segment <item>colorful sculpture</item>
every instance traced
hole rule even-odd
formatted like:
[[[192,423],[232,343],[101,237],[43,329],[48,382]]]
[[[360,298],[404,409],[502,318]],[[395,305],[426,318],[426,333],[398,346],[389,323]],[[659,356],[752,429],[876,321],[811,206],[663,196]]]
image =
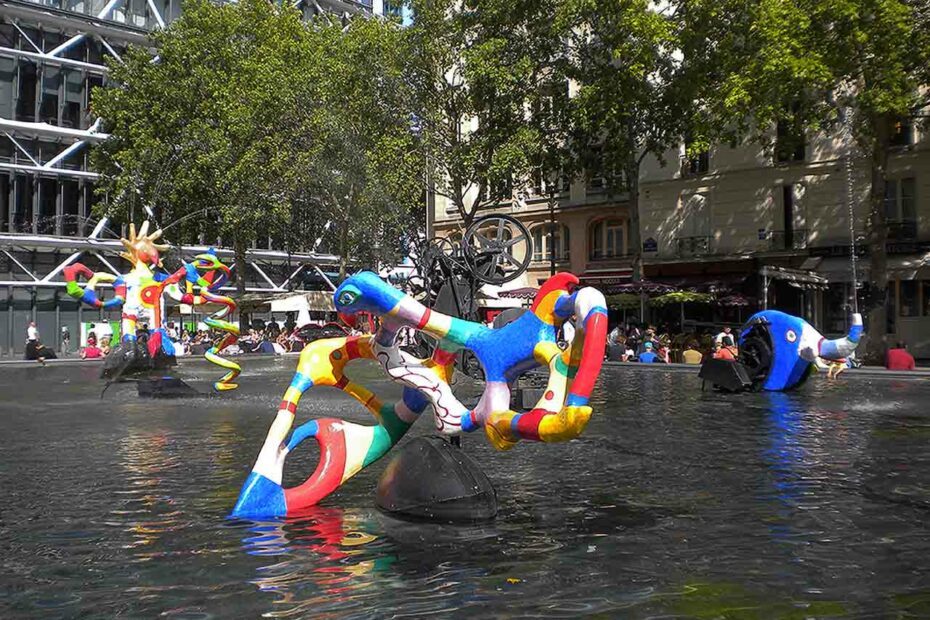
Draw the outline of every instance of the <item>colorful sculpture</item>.
[[[496,449],[510,450],[520,439],[550,442],[571,440],[582,432],[593,412],[587,403],[603,361],[607,327],[606,305],[603,295],[594,288],[576,288],[580,282],[573,274],[556,274],[540,288],[529,311],[499,330],[434,312],[371,273],[363,271],[345,280],[333,294],[337,311],[350,317],[366,311],[382,318],[376,334],[314,341],[302,351],[297,369],[254,466],[241,491],[232,516],[251,518],[274,517],[298,514],[315,504],[392,448],[430,403],[436,430],[449,436],[481,429]],[[378,424],[366,426],[331,418],[311,420],[292,430],[301,394],[313,386],[333,386],[353,396],[373,414]],[[471,410],[456,398],[450,385],[456,352],[464,348],[473,352],[485,371],[486,387],[476,406]],[[346,364],[355,359],[370,359],[378,362],[393,380],[405,386],[402,397],[397,403],[386,403],[345,375]],[[525,371],[541,365],[548,366],[550,374],[544,395],[532,410],[522,414],[510,409],[511,384]],[[287,455],[310,436],[318,442],[321,452],[317,469],[302,485],[286,489],[282,487],[283,467]],[[439,342],[430,359],[416,359],[394,344],[402,326],[425,332]],[[555,342],[560,325],[573,318],[575,330],[574,340],[564,352]]]
[[[208,326],[226,332],[226,336],[204,354],[207,359],[228,371],[214,386],[218,392],[237,388],[234,381],[241,371],[239,365],[219,356],[223,349],[238,341],[239,327],[223,319],[237,308],[232,299],[214,292],[229,279],[230,269],[220,262],[212,249],[195,257],[193,262],[183,264],[181,268],[171,274],[164,272],[160,254],[169,247],[155,242],[162,236],[160,229],[148,234],[149,223],[144,221],[137,234],[134,224],[130,224],[130,238],[120,240],[127,250],[119,255],[131,262],[132,268],[127,274],[117,275],[104,272],[94,272],[81,263],[75,263],[63,269],[69,296],[95,308],[109,308],[122,307],[121,324],[121,346],[130,351],[136,351],[137,327],[140,323],[147,323],[149,327],[146,349],[150,360],[173,360],[175,354],[173,345],[163,324],[165,309],[165,295],[179,302],[191,305],[217,304],[222,307],[204,320]],[[101,282],[111,283],[116,295],[107,301],[100,300],[94,289]],[[82,286],[78,281],[82,276],[88,280]]]
[[[760,377],[762,389],[772,391],[789,390],[801,384],[808,376],[818,358],[830,361],[843,360],[854,352],[861,338],[863,331],[861,314],[853,314],[849,333],[845,337],[833,340],[826,339],[804,319],[774,310],[765,310],[755,314],[748,319],[740,334],[739,341],[742,357],[746,354],[751,355],[764,364],[764,373]]]
[[[732,392],[752,390],[783,391],[792,389],[802,384],[815,368],[814,363],[821,359],[829,363],[843,361],[855,351],[863,332],[861,315],[853,314],[849,334],[841,339],[827,340],[812,326],[803,319],[774,310],[765,310],[753,315],[742,328],[739,338],[739,352],[737,360],[709,359],[702,364],[699,377],[719,389]]]

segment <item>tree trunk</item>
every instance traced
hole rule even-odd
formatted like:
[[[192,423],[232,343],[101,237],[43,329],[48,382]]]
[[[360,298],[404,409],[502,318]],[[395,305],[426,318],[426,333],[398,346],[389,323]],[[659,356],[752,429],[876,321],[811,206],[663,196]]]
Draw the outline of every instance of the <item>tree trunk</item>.
[[[235,270],[236,282],[236,297],[241,300],[245,293],[247,265],[246,262],[246,250],[244,241],[242,241],[238,235],[234,239]],[[239,318],[239,325],[241,333],[247,331],[251,323],[251,319],[250,312],[246,312],[240,311]]]
[[[239,297],[245,294],[247,268],[245,242],[237,235],[234,240],[234,247],[236,267],[236,290]]]
[[[868,237],[868,244],[870,256],[870,271],[869,282],[871,290],[871,303],[867,313],[866,332],[869,336],[866,357],[870,363],[882,363],[887,339],[886,331],[888,283],[886,246],[888,233],[884,202],[885,196],[891,133],[893,119],[889,116],[883,115],[872,118],[872,143],[870,162],[869,230]]]
[[[627,177],[629,218],[628,237],[629,250],[632,261],[632,280],[635,283],[643,280],[642,260],[642,245],[640,231],[639,200],[639,173],[640,161],[635,152],[631,152],[625,172]],[[649,319],[646,315],[649,306],[646,302],[646,295],[645,291],[640,291],[641,319],[645,326]]]

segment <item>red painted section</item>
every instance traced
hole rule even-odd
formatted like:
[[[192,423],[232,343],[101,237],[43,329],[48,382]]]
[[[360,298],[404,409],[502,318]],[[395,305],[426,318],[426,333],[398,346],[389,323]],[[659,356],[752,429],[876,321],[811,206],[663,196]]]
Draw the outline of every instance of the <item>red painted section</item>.
[[[538,430],[541,419],[551,412],[541,409],[534,409],[522,415],[517,421],[517,432],[522,438],[530,440],[540,441]]]
[[[149,355],[154,359],[161,347],[161,343],[162,337],[161,332],[155,331],[150,334],[149,339],[147,344]]]
[[[571,387],[570,393],[578,396],[589,397],[601,369],[606,346],[607,326],[607,316],[599,312],[589,316],[585,326],[585,337],[582,356],[577,373]]]
[[[345,347],[348,359],[351,360],[357,359],[359,356],[359,351],[358,344],[359,336],[354,336],[346,339]]]
[[[417,325],[416,330],[422,330],[427,324],[431,315],[431,310],[427,307]]]
[[[279,410],[286,410],[293,414],[296,414],[297,404],[293,402],[285,400],[283,400],[279,406]]]
[[[75,281],[78,275],[82,275],[86,278],[90,279],[95,273],[81,263],[75,263],[64,268],[63,272],[66,282]]]
[[[569,273],[558,273],[549,278],[540,288],[537,293],[531,306],[530,310],[535,312],[539,304],[544,299],[546,295],[554,291],[564,291],[571,292],[580,282],[576,275]]]
[[[434,352],[432,359],[438,364],[443,366],[447,365],[453,361],[457,353],[450,352],[442,349],[437,348]]]
[[[340,485],[345,468],[346,456],[345,436],[341,428],[342,421],[334,419],[317,419],[319,427],[315,437],[320,449],[320,460],[314,472],[302,485],[284,490],[288,516],[293,515],[316,504],[335,490]]]

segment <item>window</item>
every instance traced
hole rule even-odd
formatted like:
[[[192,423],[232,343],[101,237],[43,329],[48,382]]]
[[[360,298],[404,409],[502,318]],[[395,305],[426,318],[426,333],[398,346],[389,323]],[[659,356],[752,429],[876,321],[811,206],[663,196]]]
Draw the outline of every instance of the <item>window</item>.
[[[776,126],[775,159],[776,163],[783,163],[804,160],[806,147],[805,138],[803,127],[798,119],[800,108],[800,103],[796,102],[785,110],[786,118],[779,120]]]
[[[626,245],[626,221],[619,219],[599,220],[593,224],[590,230],[589,256],[591,260],[601,260],[625,256],[627,252]]]
[[[709,150],[704,150],[696,153],[689,157],[688,153],[692,150],[693,138],[690,134],[686,134],[684,141],[684,151],[682,155],[682,176],[706,174],[709,170]]]
[[[895,123],[892,129],[892,134],[890,142],[890,146],[895,147],[906,147],[913,144],[913,122],[911,118],[906,118]]]
[[[886,183],[884,202],[885,215],[888,227],[888,237],[892,240],[912,240],[916,238],[917,232],[916,209],[916,182],[914,177],[900,179],[889,179]]]
[[[677,251],[679,256],[690,256],[705,255],[710,253],[711,239],[711,217],[709,197],[706,193],[685,194],[681,195],[678,230],[676,238]]]
[[[552,260],[552,253],[549,248],[550,232],[550,224],[543,224],[534,228],[532,232],[533,240],[533,261],[548,261]],[[570,241],[569,230],[565,225],[556,224],[555,230],[552,235],[552,250],[557,261],[564,261],[568,260],[569,254],[569,245]]]
[[[918,317],[920,313],[918,291],[918,282],[915,280],[903,280],[899,282],[899,316],[904,317]]]

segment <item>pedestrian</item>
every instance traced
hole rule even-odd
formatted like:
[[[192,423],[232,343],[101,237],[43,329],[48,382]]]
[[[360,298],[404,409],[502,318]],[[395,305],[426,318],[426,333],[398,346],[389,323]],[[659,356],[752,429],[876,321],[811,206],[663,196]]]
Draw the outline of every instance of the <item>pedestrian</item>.
[[[68,326],[62,326],[61,343],[61,350],[64,356],[68,356],[70,353],[70,342],[71,338],[70,331]]]
[[[731,332],[731,328],[727,326],[722,328],[722,329],[715,337],[715,343],[719,345],[723,345],[723,339],[726,337],[731,337],[732,340]]]
[[[889,349],[886,353],[886,358],[885,365],[888,370],[915,370],[915,361],[912,355],[908,352],[906,343],[902,340],[897,342],[896,347]]]

